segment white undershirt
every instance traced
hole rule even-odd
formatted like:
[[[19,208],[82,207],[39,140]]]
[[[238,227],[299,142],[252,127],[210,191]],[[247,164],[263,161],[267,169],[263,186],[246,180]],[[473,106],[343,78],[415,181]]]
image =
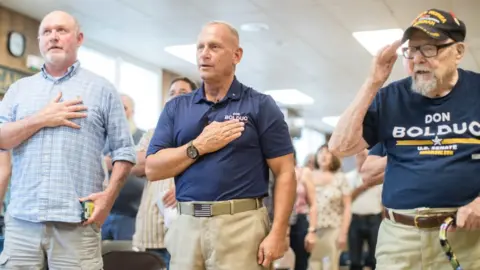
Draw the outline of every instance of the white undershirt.
[[[363,215],[379,214],[382,212],[382,208],[381,197],[383,185],[379,185],[372,187],[360,194],[352,203],[352,214]],[[346,174],[349,183],[350,183],[352,190],[363,184],[362,178],[356,169]]]

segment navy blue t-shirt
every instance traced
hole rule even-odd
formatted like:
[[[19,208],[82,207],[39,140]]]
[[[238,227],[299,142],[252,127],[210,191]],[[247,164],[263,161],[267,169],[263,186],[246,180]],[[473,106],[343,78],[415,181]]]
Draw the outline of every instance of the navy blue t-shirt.
[[[388,159],[383,188],[383,203],[387,208],[400,209],[411,209],[421,207],[458,207],[469,203],[479,195],[480,189],[480,105],[480,74],[459,69],[459,80],[450,93],[442,98],[428,98],[411,91],[411,77],[393,83],[381,89],[372,103],[365,117],[363,126],[364,130],[363,137],[370,146],[381,142],[386,149]]]
[[[383,144],[382,143],[378,143],[372,147],[369,151],[369,155],[372,155],[384,157],[387,155],[386,150]]]
[[[188,143],[200,135],[205,126],[214,121],[221,122],[233,119],[238,119],[245,122],[245,129],[240,137],[218,151],[202,156],[182,173],[175,178],[177,201],[219,201],[235,199],[263,197],[268,195],[268,176],[269,170],[266,160],[293,153],[293,147],[288,128],[283,114],[271,96],[260,93],[240,83],[235,78],[225,98],[216,104],[206,100],[203,88],[198,89],[189,94],[176,97],[167,103],[160,117],[146,155],[154,154],[162,149],[179,147]]]

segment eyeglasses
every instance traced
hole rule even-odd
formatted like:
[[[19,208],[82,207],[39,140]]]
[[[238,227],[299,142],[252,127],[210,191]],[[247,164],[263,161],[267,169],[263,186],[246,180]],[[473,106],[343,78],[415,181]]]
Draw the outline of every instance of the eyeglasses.
[[[450,43],[438,45],[426,44],[418,46],[412,46],[406,47],[402,49],[403,55],[406,59],[413,59],[415,56],[415,54],[418,50],[425,58],[429,58],[434,57],[438,55],[439,50],[446,48],[452,45],[458,43],[456,42],[452,42]]]

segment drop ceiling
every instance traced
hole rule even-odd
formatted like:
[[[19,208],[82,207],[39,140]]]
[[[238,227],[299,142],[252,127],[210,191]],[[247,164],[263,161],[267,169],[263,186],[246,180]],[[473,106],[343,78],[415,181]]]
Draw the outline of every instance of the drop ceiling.
[[[156,66],[199,79],[195,66],[163,51],[168,46],[195,43],[198,32],[203,24],[212,20],[221,20],[229,22],[239,29],[243,23],[265,23],[270,30],[259,32],[240,32],[241,42],[244,52],[244,57],[237,71],[238,78],[246,84],[260,90],[295,88],[311,96],[315,100],[314,104],[299,107],[306,124],[321,129],[329,129],[321,120],[322,117],[339,115],[352,99],[368,73],[372,56],[353,38],[352,32],[393,28],[404,28],[422,11],[433,7],[452,11],[467,24],[469,51],[461,66],[478,72],[480,60],[480,1],[472,0],[298,0],[152,0],[0,0],[0,4],[39,20],[50,11],[59,9],[72,13],[82,25],[88,44],[104,47],[139,60],[149,65]],[[396,79],[406,76],[399,60],[390,79]]]

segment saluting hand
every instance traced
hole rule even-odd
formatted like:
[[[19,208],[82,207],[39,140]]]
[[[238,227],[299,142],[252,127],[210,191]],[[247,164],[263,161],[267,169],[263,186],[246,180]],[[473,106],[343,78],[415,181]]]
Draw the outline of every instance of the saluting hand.
[[[398,40],[393,43],[382,48],[374,58],[373,60],[373,64],[370,77],[376,82],[381,82],[382,84],[386,82],[392,71],[394,65],[398,57],[396,50],[401,46],[401,40]]]
[[[82,99],[79,98],[67,101],[60,102],[61,96],[62,98],[62,93],[60,92],[55,99],[50,102],[45,108],[40,111],[38,115],[44,119],[46,127],[67,126],[72,128],[79,129],[80,127],[79,125],[69,120],[71,119],[78,118],[85,118],[87,115],[87,113],[81,111],[86,111],[87,107],[83,105],[79,105],[82,103]]]
[[[200,154],[201,155],[214,152],[219,150],[226,146],[227,144],[236,139],[239,138],[244,130],[244,123],[236,119],[223,122],[213,122],[204,128],[201,134],[193,141],[193,145],[197,148]]]

